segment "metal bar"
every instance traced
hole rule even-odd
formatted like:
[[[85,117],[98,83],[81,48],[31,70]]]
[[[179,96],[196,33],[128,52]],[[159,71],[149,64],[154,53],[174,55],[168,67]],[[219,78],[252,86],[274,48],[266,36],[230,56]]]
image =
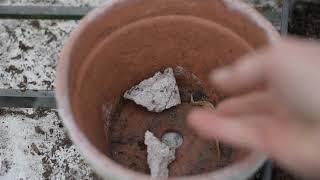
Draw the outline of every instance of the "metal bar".
[[[264,180],[272,180],[273,172],[273,163],[271,161],[267,161],[264,166],[263,169],[263,174],[261,179]]]
[[[282,36],[287,36],[288,34],[289,19],[291,11],[292,11],[292,7],[294,0],[283,0],[283,4],[281,20],[281,25],[280,32]],[[263,180],[272,180],[273,174],[273,164],[270,160],[266,162],[263,167],[263,174],[261,178]]]
[[[19,90],[7,89],[1,89],[0,92],[0,107],[6,107],[27,108],[34,108],[43,107],[47,108],[56,109],[56,104],[53,91],[43,91],[45,90],[39,91],[29,90],[23,91]]]
[[[294,0],[283,0],[283,4],[281,20],[281,25],[280,32],[282,36],[287,36],[288,34],[289,19],[291,11],[292,11],[292,6],[294,2]],[[263,169],[263,173],[261,179],[262,180],[272,180],[273,174],[273,165],[272,161],[268,160],[264,165],[262,171]]]
[[[290,12],[290,8],[293,6],[291,6],[293,2],[292,0],[283,0],[282,16],[281,19],[281,27],[280,32],[282,36],[287,36],[288,32],[289,18]]]
[[[94,8],[90,7],[76,7],[54,6],[16,6],[0,5],[0,18],[21,19],[57,19],[72,20],[76,20],[80,19],[84,16],[91,10]]]

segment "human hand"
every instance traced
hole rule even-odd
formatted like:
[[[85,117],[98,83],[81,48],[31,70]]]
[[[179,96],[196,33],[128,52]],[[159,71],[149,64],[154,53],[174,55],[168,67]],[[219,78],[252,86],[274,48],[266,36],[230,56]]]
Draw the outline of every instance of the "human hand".
[[[217,138],[227,143],[234,145],[264,152],[283,166],[301,175],[308,177],[320,177],[320,61],[320,45],[313,42],[307,42],[300,40],[286,39],[277,43],[272,46],[245,57],[230,66],[214,71],[211,77],[214,85],[233,96],[220,103],[214,112],[202,109],[195,110],[190,114],[188,119],[191,126],[202,136],[206,138]]]

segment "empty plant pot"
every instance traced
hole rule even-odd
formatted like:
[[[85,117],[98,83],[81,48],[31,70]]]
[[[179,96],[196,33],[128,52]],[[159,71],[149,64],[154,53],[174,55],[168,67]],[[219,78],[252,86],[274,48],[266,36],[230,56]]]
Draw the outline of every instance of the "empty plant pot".
[[[195,98],[206,99],[215,105],[224,98],[223,92],[218,92],[216,88],[209,85],[208,76],[211,70],[231,63],[247,53],[276,41],[279,35],[270,23],[255,11],[239,0],[110,0],[107,3],[91,12],[81,22],[65,46],[58,67],[57,92],[57,98],[60,114],[73,141],[91,165],[102,178],[131,179],[150,179],[146,148],[144,144],[144,134],[148,129],[160,139],[166,132],[177,132],[182,136],[183,142],[176,152],[176,160],[169,166],[170,178],[195,179],[245,179],[251,176],[262,164],[265,160],[265,155],[240,149],[231,148],[223,144],[218,148],[214,141],[205,141],[198,137],[186,124],[186,115],[193,106],[189,101],[192,94]],[[173,67],[183,104],[160,113],[149,112],[144,108],[122,98],[125,91],[135,85],[159,71],[163,71],[167,67]],[[221,150],[221,154],[216,153]]]

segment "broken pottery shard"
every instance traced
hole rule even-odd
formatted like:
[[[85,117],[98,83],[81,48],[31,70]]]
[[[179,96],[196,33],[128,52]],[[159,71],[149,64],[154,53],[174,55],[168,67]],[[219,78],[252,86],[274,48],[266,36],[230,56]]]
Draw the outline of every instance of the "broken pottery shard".
[[[162,73],[158,72],[152,77],[143,81],[139,84],[133,87],[129,90],[124,93],[124,98],[132,100],[137,104],[141,105],[145,107],[150,111],[155,112],[161,112],[166,109],[168,109],[174,106],[181,104],[180,94],[176,82],[172,68],[168,68]]]
[[[154,136],[154,134],[149,131],[148,130],[145,134],[145,143],[147,146],[147,151],[148,157],[147,155],[148,163],[151,172],[151,176],[154,177],[167,178],[169,175],[168,165],[175,159],[175,149],[171,149],[169,146],[164,143],[161,142],[158,138]]]

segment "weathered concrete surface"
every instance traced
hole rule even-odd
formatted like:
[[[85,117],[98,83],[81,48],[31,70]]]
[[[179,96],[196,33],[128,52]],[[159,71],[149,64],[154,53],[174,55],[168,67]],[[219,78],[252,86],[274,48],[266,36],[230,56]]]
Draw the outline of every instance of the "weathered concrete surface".
[[[0,112],[1,117],[0,122],[0,159],[1,163],[0,172],[0,179],[16,180],[29,179],[97,179],[97,177],[86,164],[83,158],[79,155],[71,141],[66,134],[62,123],[59,119],[56,111],[48,111],[41,109],[36,110],[26,109],[2,109]]]
[[[76,21],[42,21],[34,20],[30,21],[26,20],[0,20],[0,75],[1,79],[0,84],[0,88],[29,89],[54,89],[55,70],[61,49],[67,37],[76,25]]]
[[[37,112],[44,115],[28,115],[33,114],[34,110],[18,109],[10,109],[13,111],[1,110],[0,117],[0,179],[11,179],[16,180],[25,179],[98,179],[86,164],[84,160],[66,136],[60,120],[57,117],[55,111],[49,111],[46,113]],[[31,89],[54,89],[55,69],[58,58],[63,45],[70,33],[77,25],[78,21],[60,21],[0,20],[0,88]],[[107,0],[0,0],[0,4],[29,5],[52,5],[96,6]],[[270,18],[277,17],[274,19],[275,25],[279,24],[279,9],[278,5],[274,4],[275,0],[268,0],[271,4],[265,3],[267,0],[249,0]]]
[[[61,121],[58,117],[56,111],[38,111],[30,109],[0,109],[0,179],[9,180],[60,179],[99,179],[88,165],[67,136]],[[0,88],[51,90],[55,88],[54,82],[55,78],[55,70],[60,53],[64,43],[72,30],[73,30],[79,21],[24,20],[0,20]],[[23,5],[27,4],[46,5],[52,4],[57,5],[78,5],[82,6],[99,4],[102,1],[86,0],[81,1],[63,0],[33,0],[29,1],[25,0],[10,0],[6,1],[0,0],[0,4],[16,4]]]

